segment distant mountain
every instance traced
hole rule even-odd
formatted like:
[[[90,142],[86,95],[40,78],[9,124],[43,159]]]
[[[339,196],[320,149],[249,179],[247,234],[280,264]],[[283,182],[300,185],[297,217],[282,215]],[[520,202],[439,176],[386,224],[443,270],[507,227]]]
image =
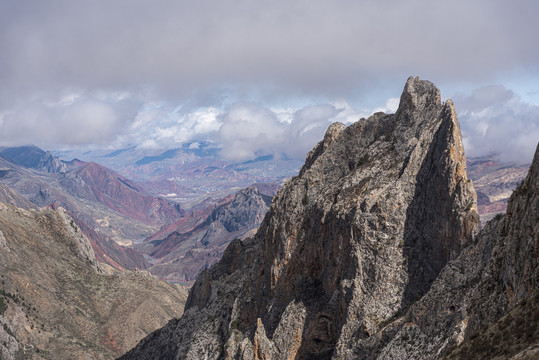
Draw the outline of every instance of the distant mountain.
[[[145,268],[149,265],[138,251],[119,245],[129,245],[132,241],[142,239],[152,234],[160,227],[177,219],[183,215],[183,210],[165,199],[148,194],[142,187],[109,169],[94,163],[87,163],[76,159],[65,163],[69,170],[65,172],[51,173],[22,166],[8,160],[4,157],[0,157],[0,182],[8,186],[39,207],[50,206],[54,208],[59,205],[67,209],[76,222],[91,240],[99,260],[119,269],[130,268]],[[41,158],[48,153],[32,146],[30,154],[41,154]],[[17,161],[29,165],[39,163],[26,161],[19,151]]]
[[[220,149],[210,142],[198,141],[184,144],[180,147],[172,149],[146,149],[136,146],[115,150],[93,150],[84,152],[70,151],[61,151],[55,153],[62,158],[71,158],[75,157],[88,161],[93,161],[110,168],[128,178],[135,180],[148,191],[154,195],[165,196],[169,199],[179,202],[188,207],[197,203],[210,196],[214,198],[221,198],[234,193],[254,183],[281,183],[286,179],[295,174],[301,165],[301,161],[270,155],[261,155],[255,159],[239,163],[221,159],[218,155]]]
[[[169,320],[181,315],[187,294],[184,288],[158,280],[144,272],[130,272],[116,273],[96,260],[90,243],[81,230],[61,207],[54,210],[28,211],[0,203],[0,354],[2,359],[112,359],[123,353],[136,344],[141,338],[162,326]]]
[[[34,169],[51,173],[62,173],[68,171],[68,165],[50,152],[49,151],[45,151],[35,146],[31,145],[29,146],[13,147],[0,150],[0,155],[9,161],[27,168]]]
[[[121,153],[132,150],[136,148],[136,146],[134,146],[127,148],[123,149],[119,149],[111,152],[105,155],[102,156],[104,157],[114,157],[121,154]]]
[[[14,147],[5,148],[0,150],[0,156],[16,164],[23,166],[27,168],[32,168],[36,169],[42,158],[46,153],[45,151],[33,145],[26,146]]]
[[[109,169],[94,162],[90,162],[75,170],[66,175],[60,182],[68,191],[74,195],[106,205],[109,208],[119,213],[149,225],[161,225],[172,222],[185,214],[178,204],[173,204],[162,198],[153,196],[147,193],[142,187]]]
[[[136,248],[150,256],[152,265],[148,270],[153,274],[167,280],[189,284],[193,282],[200,271],[212,265],[220,259],[225,248],[230,241],[236,238],[252,235],[254,231],[259,225],[267,211],[271,202],[271,196],[260,193],[256,187],[252,186],[222,200],[217,204],[195,212],[191,216],[185,217],[172,224],[167,226],[141,244],[136,245]]]
[[[494,155],[493,157],[477,158],[468,159],[467,164],[467,172],[472,180],[477,193],[478,211],[480,215],[482,223],[485,223],[496,215],[505,212],[509,198],[520,182],[526,177],[530,164],[520,164],[513,162],[500,162]]]
[[[179,150],[177,149],[171,149],[173,150],[168,150],[156,156],[146,156],[141,159],[136,161],[135,164],[138,165],[145,165],[154,162],[158,162],[169,159],[173,159],[175,157]]]

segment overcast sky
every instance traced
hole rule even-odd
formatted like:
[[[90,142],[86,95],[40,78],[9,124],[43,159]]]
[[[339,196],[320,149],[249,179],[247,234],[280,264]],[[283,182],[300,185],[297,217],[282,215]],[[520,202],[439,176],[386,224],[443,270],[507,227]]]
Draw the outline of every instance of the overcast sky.
[[[444,99],[451,97],[455,100],[468,155],[477,156],[499,153],[506,159],[529,162],[539,138],[539,49],[537,45],[539,1],[527,1],[339,1],[261,1],[72,0],[24,1],[0,0],[0,145],[37,144],[45,148],[84,147],[117,148],[135,144],[146,147],[171,148],[188,141],[208,139],[222,147],[221,157],[241,161],[266,153],[284,152],[301,160],[320,138],[331,121],[341,121],[348,124],[375,111],[394,111],[405,81],[411,75],[430,80],[440,87]]]

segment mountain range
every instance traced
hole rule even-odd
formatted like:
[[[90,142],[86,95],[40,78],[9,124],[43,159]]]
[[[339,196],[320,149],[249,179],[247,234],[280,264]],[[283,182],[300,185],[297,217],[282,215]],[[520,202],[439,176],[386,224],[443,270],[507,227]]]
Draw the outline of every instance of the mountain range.
[[[144,242],[134,246],[138,250],[153,260],[147,271],[163,279],[189,285],[193,283],[200,271],[211,266],[220,259],[227,245],[235,238],[242,238],[253,234],[260,224],[269,207],[271,200],[277,189],[277,185],[260,187],[255,185],[240,191],[234,195],[222,199],[218,204],[206,208],[181,219],[158,232]]]
[[[76,151],[72,150],[55,151],[56,155],[62,158],[71,158],[76,157],[101,164],[136,181],[142,186],[153,194],[162,196],[180,203],[188,207],[194,205],[209,196],[221,198],[234,193],[255,183],[275,183],[280,184],[286,179],[295,174],[301,165],[301,161],[270,155],[262,155],[255,159],[238,163],[221,159],[218,155],[219,150],[214,143],[200,141],[183,144],[180,148],[173,149],[147,149],[137,145],[113,151],[103,150]]]
[[[47,161],[52,155],[32,146],[27,147],[11,148],[0,150],[0,182],[14,190],[32,203],[34,207],[63,207],[93,242],[99,260],[119,269],[130,268],[146,268],[147,264],[142,255],[133,250],[119,245],[129,244],[134,240],[143,239],[159,229],[163,225],[183,216],[183,211],[178,204],[174,204],[162,198],[151,195],[127,179],[111,170],[92,162],[87,163],[77,160],[67,163],[53,157],[53,161]],[[51,163],[62,165],[44,168],[40,165]],[[31,154],[31,161],[26,158]]]
[[[138,345],[126,358],[181,357],[283,358],[287,353],[299,358],[468,358],[472,355],[487,356],[476,347],[497,348],[491,339],[521,332],[526,339],[511,347],[497,350],[527,356],[526,350],[534,355],[535,325],[525,319],[537,309],[535,262],[530,262],[529,243],[524,250],[514,240],[534,236],[534,167],[524,182],[529,166],[498,161],[495,157],[465,160],[456,113],[450,100],[441,104],[439,90],[429,82],[411,78],[407,83],[396,115],[376,114],[348,127],[337,123],[330,127],[323,141],[310,152],[298,176],[292,177],[272,200],[286,178],[299,166],[294,160],[264,156],[240,164],[220,160],[212,143],[187,144],[177,149],[150,152],[135,146],[106,153],[94,151],[68,161],[35,146],[0,148],[0,200],[3,223],[0,254],[5,273],[2,309],[9,309],[3,320],[3,357],[27,356],[40,358],[79,357],[89,347],[92,358],[108,358],[124,353],[145,335],[181,313],[186,296],[182,287],[165,286],[150,275],[192,287],[186,314]],[[20,287],[39,282],[34,275],[44,275],[43,286],[69,297],[22,292]],[[121,321],[132,315],[138,325],[124,329],[95,316],[96,311]],[[133,297],[122,306],[110,308],[110,303],[124,303],[103,289],[119,290]],[[61,321],[43,309],[45,303],[71,314]],[[436,312],[448,308],[444,326],[431,324]],[[40,256],[47,256],[40,268],[24,267]],[[115,164],[114,171],[92,160]],[[510,295],[524,285],[526,295]],[[151,311],[139,302],[151,298]],[[191,332],[201,337],[195,341],[188,340]],[[82,285],[87,277],[96,288]],[[81,295],[93,300],[78,304]],[[73,322],[83,327],[71,332]],[[22,313],[29,321],[16,320]],[[454,295],[452,299],[443,298],[446,292]],[[153,319],[145,327],[146,315]],[[37,333],[30,331],[41,322]],[[166,341],[166,335],[179,341]]]

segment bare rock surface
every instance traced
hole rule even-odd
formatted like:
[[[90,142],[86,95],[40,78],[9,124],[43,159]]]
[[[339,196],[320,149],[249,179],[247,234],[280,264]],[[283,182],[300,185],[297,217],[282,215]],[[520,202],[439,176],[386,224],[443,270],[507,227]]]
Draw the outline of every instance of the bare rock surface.
[[[183,316],[147,337],[120,359],[434,359],[442,356],[473,333],[497,320],[520,301],[537,292],[537,171],[539,159],[535,161],[524,191],[517,191],[508,208],[508,215],[491,222],[478,236],[479,220],[475,190],[466,173],[466,164],[458,121],[451,99],[442,104],[439,90],[430,82],[409,77],[396,114],[378,113],[349,126],[337,123],[330,126],[323,140],[310,152],[300,173],[285,184],[275,197],[267,214],[254,238],[232,241],[219,263],[201,274],[191,290]]]

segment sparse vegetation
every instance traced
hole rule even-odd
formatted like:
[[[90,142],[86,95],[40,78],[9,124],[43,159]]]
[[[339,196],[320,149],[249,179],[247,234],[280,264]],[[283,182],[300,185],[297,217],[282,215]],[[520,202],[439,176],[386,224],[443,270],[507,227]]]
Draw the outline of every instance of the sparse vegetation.
[[[365,164],[369,161],[369,155],[367,154],[363,154],[365,155],[362,155],[358,161],[357,166],[359,167]]]
[[[514,192],[512,197],[516,196],[517,195],[521,195],[525,194],[528,190],[527,186],[526,185],[525,180],[522,180],[517,187]]]
[[[539,292],[531,299],[525,300],[508,314],[486,329],[482,331],[473,333],[469,339],[459,346],[454,348],[442,359],[445,360],[463,359],[476,360],[488,358],[510,358],[514,355],[524,350],[534,343],[534,339],[537,339],[539,335],[539,327],[536,326],[539,319]]]
[[[7,306],[6,302],[5,302],[3,297],[0,297],[0,315],[4,315],[5,311],[7,310]]]

